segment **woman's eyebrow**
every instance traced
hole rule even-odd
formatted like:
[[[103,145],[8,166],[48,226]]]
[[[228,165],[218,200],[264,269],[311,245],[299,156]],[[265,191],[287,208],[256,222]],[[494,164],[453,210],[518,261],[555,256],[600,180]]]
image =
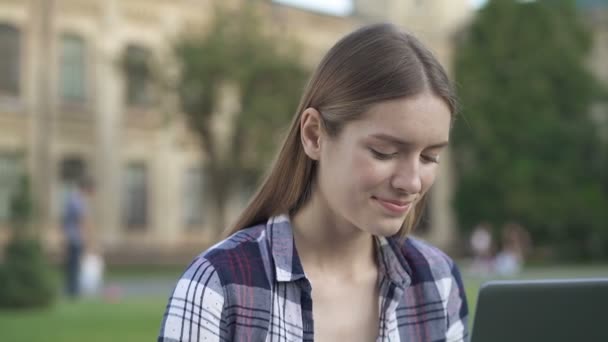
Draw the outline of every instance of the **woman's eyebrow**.
[[[404,147],[408,147],[415,144],[411,143],[413,142],[409,142],[394,136],[382,133],[376,133],[378,134],[374,134],[370,135],[370,137],[386,141],[393,144]],[[426,147],[432,149],[436,149],[444,147],[448,145],[448,141],[444,141],[439,143]]]

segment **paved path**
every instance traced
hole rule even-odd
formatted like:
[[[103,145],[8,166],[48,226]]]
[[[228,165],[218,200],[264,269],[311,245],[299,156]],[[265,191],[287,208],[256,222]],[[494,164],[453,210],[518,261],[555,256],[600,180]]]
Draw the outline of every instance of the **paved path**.
[[[176,279],[161,278],[129,278],[127,279],[114,279],[104,280],[102,290],[95,294],[89,294],[83,293],[84,296],[91,296],[95,297],[99,295],[108,298],[115,298],[117,299],[145,297],[151,297],[168,298],[171,294],[176,282]]]

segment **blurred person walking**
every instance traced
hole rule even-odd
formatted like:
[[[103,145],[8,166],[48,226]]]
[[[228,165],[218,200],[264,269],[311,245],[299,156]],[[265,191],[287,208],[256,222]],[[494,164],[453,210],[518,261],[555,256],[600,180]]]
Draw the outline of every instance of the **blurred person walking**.
[[[475,274],[485,275],[490,274],[493,270],[494,263],[493,256],[493,242],[491,226],[488,222],[481,222],[476,225],[470,237],[470,245],[473,255],[473,260],[471,266],[471,272]]]
[[[521,224],[511,222],[504,225],[502,229],[502,247],[495,260],[495,269],[498,274],[504,276],[512,276],[520,273],[523,268],[526,259],[530,252],[532,243],[529,233],[528,233]]]
[[[68,191],[64,199],[62,218],[62,227],[65,239],[65,272],[66,294],[71,298],[75,298],[79,296],[81,292],[81,261],[84,249],[91,247],[91,218],[90,201],[94,191],[94,185],[91,179],[82,176]]]

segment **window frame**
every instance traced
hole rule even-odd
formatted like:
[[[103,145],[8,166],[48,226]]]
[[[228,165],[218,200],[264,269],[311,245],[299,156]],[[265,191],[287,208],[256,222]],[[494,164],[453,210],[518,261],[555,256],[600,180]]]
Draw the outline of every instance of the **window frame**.
[[[123,225],[127,230],[134,231],[142,231],[146,230],[150,224],[150,172],[147,163],[140,161],[133,161],[126,164],[124,168],[123,180],[122,207],[121,220]],[[130,177],[133,176],[129,173],[134,169],[138,169],[142,171],[143,184],[138,189],[139,184],[135,183],[130,183]],[[134,206],[141,206],[142,213],[137,213],[133,214]],[[142,199],[138,197],[143,196]],[[142,195],[139,194],[141,191]]]
[[[63,32],[59,38],[60,46],[58,85],[60,101],[65,104],[81,104],[87,102],[89,99],[90,88],[89,84],[88,45],[86,40],[82,35],[71,32]],[[73,39],[74,42],[80,43],[81,51],[81,55],[79,56],[81,72],[78,82],[81,86],[81,93],[73,96],[66,94],[66,63],[69,68],[74,68],[72,64],[76,61],[71,60],[66,62],[66,56],[65,49],[66,39]],[[71,57],[75,59],[77,57]]]
[[[22,49],[23,43],[23,33],[19,26],[6,22],[0,22],[0,36],[7,33],[7,38],[11,31],[14,35],[14,46],[10,46],[6,49],[0,46],[0,51],[8,51],[15,50],[14,54],[11,56],[9,51],[5,57],[4,55],[0,56],[0,60],[8,60],[9,65],[6,70],[10,70],[7,74],[9,75],[6,80],[0,79],[0,97],[17,97],[21,95],[22,87],[22,65],[23,53]],[[3,69],[4,66],[0,66],[0,74],[4,74]],[[14,85],[7,86],[10,82],[14,82]],[[2,44],[2,39],[0,39],[0,44]],[[14,60],[12,62],[10,57]],[[11,66],[10,63],[14,63]]]
[[[152,50],[144,45],[139,43],[130,43],[125,46],[123,61],[123,66],[125,85],[125,104],[129,107],[135,107],[146,108],[151,107],[153,103],[152,90],[152,66],[151,66],[153,55]]]
[[[204,202],[205,202],[204,194],[206,186],[206,179],[203,166],[191,166],[184,170],[180,196],[182,202],[181,209],[181,225],[188,230],[193,230],[205,224]],[[191,210],[195,210],[196,206],[198,209],[197,215],[192,215]],[[193,197],[199,202],[196,204],[191,204]],[[194,182],[193,181],[196,174],[198,179]],[[194,189],[198,187],[198,193]]]

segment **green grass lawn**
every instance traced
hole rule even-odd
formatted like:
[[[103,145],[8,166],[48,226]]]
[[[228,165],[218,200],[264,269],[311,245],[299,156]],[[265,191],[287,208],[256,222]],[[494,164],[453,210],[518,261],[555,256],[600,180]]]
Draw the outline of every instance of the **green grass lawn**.
[[[116,303],[109,303],[98,300],[81,301],[75,302],[62,301],[48,310],[26,311],[0,311],[0,329],[2,341],[22,342],[75,342],[79,341],[90,342],[125,341],[133,342],[144,341],[154,341],[158,333],[161,317],[166,304],[166,298],[139,298]]]
[[[79,341],[90,342],[125,341],[132,342],[155,341],[167,298],[158,296],[148,298],[138,297],[114,303],[105,302],[101,300],[89,300],[70,302],[63,299],[50,309],[29,311],[0,311],[0,340],[15,342],[74,342]],[[570,266],[531,268],[519,275],[516,279],[608,277],[608,265],[602,266]],[[477,301],[477,293],[481,284],[493,278],[489,277],[475,277],[463,272],[471,315],[472,323]],[[154,274],[143,272],[126,272],[112,275],[108,278],[121,279],[137,278],[142,279],[154,278]],[[174,271],[169,270],[161,274],[175,280]]]

